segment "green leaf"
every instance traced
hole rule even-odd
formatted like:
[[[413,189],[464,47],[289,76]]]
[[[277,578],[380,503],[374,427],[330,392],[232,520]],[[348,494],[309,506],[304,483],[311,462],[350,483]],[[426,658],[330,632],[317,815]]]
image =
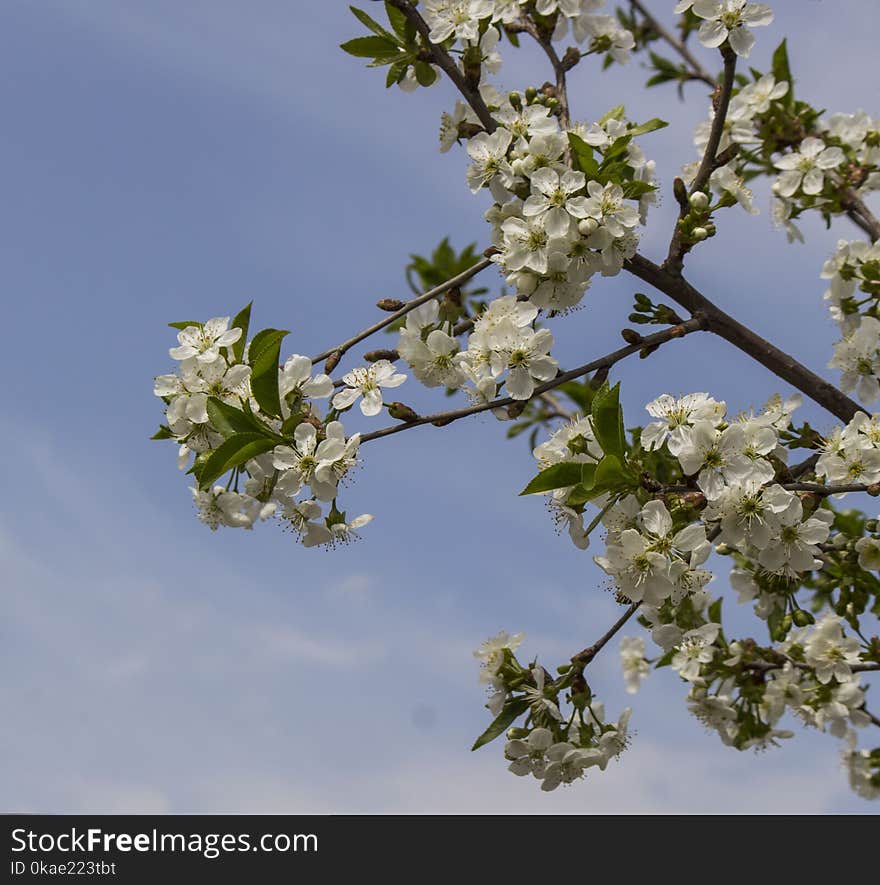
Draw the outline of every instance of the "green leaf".
[[[582,464],[578,462],[562,462],[551,466],[540,472],[534,477],[520,494],[522,496],[544,492],[575,485],[581,482],[582,472]]]
[[[429,64],[422,61],[416,61],[413,66],[417,81],[422,87],[427,87],[433,84],[437,78],[437,71]]]
[[[410,64],[405,60],[393,63],[390,67],[386,79],[386,89],[397,83],[401,82],[404,78]]]
[[[721,614],[723,599],[724,598],[720,597],[709,606],[708,613],[709,621],[713,623],[720,624],[721,622]]]
[[[407,42],[407,28],[408,20],[404,13],[386,0],[385,4],[386,13],[389,19],[390,24],[397,35]]]
[[[160,426],[156,433],[149,438],[152,440],[161,440],[175,438],[170,429],[170,428],[165,425],[160,425]]]
[[[580,137],[573,133],[569,133],[568,137],[573,157],[581,171],[586,175],[588,179],[595,179],[598,173],[598,164],[594,157],[594,153],[592,147],[585,142]]]
[[[379,37],[385,38],[395,44],[399,44],[394,35],[387,31],[367,14],[363,11],[353,6],[349,6],[351,11],[359,21],[367,27],[374,34]]]
[[[203,328],[203,323],[196,321],[182,321],[180,322],[176,322],[168,323],[169,327],[181,330],[194,326],[198,328]]]
[[[275,433],[261,422],[250,412],[246,412],[236,408],[215,397],[208,397],[206,408],[211,423],[224,438],[229,438],[239,433],[258,433],[272,439],[279,444],[284,443],[284,438]]]
[[[654,665],[656,669],[671,665],[672,660],[676,653],[676,649],[672,649],[665,653]]]
[[[622,463],[625,459],[625,436],[622,410],[619,403],[619,382],[611,389],[606,382],[594,396],[591,413],[593,427],[597,441],[605,454],[614,456]]]
[[[787,50],[787,40],[783,39],[772,55],[772,72],[777,82],[786,80],[789,84],[789,91],[784,100],[787,102],[793,98],[793,80]]]
[[[236,361],[241,362],[243,358],[249,326],[252,305],[254,301],[251,301],[236,314],[231,323],[231,328],[238,328],[242,329],[242,336],[232,345],[231,349]]]
[[[623,183],[624,198],[629,199],[638,199],[646,194],[657,190],[656,186],[648,182],[642,181],[634,180]]]
[[[667,127],[669,123],[659,118],[654,118],[642,124],[628,130],[628,134],[633,137],[639,136],[645,134]]]
[[[356,57],[367,58],[374,58],[397,55],[400,51],[397,43],[382,37],[372,36],[367,36],[352,39],[340,45],[341,49],[347,53]]]
[[[200,487],[207,488],[217,479],[233,468],[240,466],[252,458],[272,450],[275,446],[276,442],[259,433],[250,432],[237,434],[225,440],[216,450],[212,451],[203,466],[198,477]]]
[[[603,125],[611,119],[621,119],[625,114],[625,105],[620,105],[613,108],[600,118],[599,125]]]
[[[606,455],[597,466],[593,487],[594,496],[609,491],[623,491],[634,486],[636,478],[633,473],[616,457],[612,455]]]
[[[278,384],[279,354],[282,340],[288,334],[287,330],[266,329],[258,333],[251,342],[249,353],[249,362],[252,368],[251,379],[251,392],[263,411],[272,416],[280,416],[281,408]]]
[[[630,143],[632,139],[631,134],[617,138],[603,153],[603,166],[608,163],[616,159],[624,156],[627,152]]]
[[[479,736],[471,749],[476,750],[503,734],[514,721],[528,709],[528,700],[522,696],[507,701],[499,714],[484,732]]]

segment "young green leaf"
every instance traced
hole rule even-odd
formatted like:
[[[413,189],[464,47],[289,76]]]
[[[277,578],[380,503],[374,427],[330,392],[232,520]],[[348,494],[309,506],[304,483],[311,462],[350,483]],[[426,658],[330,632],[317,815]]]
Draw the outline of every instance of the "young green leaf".
[[[364,58],[377,58],[397,55],[400,51],[397,43],[378,36],[367,36],[352,39],[340,45],[341,49],[352,56]]]
[[[211,452],[200,472],[198,477],[200,487],[207,488],[217,479],[233,468],[242,465],[252,458],[272,450],[276,444],[273,439],[269,439],[259,433],[249,432],[236,434],[225,440],[218,448]]]
[[[592,147],[585,142],[580,137],[573,133],[569,133],[568,137],[573,157],[581,171],[590,179],[596,178],[598,173],[598,163],[595,159]]]
[[[593,426],[597,441],[605,454],[614,456],[622,463],[625,459],[625,436],[622,410],[619,403],[619,381],[613,388],[609,388],[606,382],[594,396],[591,413]]]
[[[359,21],[363,24],[375,35],[386,39],[396,44],[398,42],[395,36],[386,30],[374,20],[365,12],[353,6],[349,6],[351,11]]]
[[[628,134],[633,137],[639,136],[645,134],[667,127],[669,123],[658,118],[654,118],[642,124],[628,130]]]
[[[582,465],[577,462],[562,462],[551,466],[537,474],[519,495],[525,495],[534,494],[575,485],[581,482],[582,472]]]
[[[165,425],[160,425],[160,426],[156,433],[149,438],[152,440],[161,440],[173,438],[173,435],[170,429]]]
[[[231,328],[239,328],[243,331],[241,337],[232,345],[231,349],[236,361],[241,362],[243,358],[249,326],[252,305],[254,301],[251,301],[236,314],[231,323]]]
[[[287,330],[266,329],[258,333],[251,342],[249,353],[249,362],[251,366],[251,389],[254,397],[263,411],[270,415],[278,417],[281,413],[278,379],[280,345],[284,337],[288,334]]]
[[[519,696],[506,702],[498,716],[478,738],[472,747],[472,751],[476,750],[503,734],[512,723],[528,709],[528,699]]]
[[[259,433],[274,440],[279,444],[284,443],[284,438],[275,433],[256,418],[250,411],[245,412],[230,405],[215,397],[208,397],[206,408],[211,423],[225,439],[240,433]]]
[[[194,326],[198,328],[202,328],[203,323],[196,321],[182,321],[178,322],[167,323],[169,327],[181,330]]]

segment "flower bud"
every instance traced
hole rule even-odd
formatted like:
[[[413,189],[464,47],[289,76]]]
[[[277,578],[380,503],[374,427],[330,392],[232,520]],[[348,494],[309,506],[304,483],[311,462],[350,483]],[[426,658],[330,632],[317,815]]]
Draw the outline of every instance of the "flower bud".
[[[629,328],[625,328],[621,330],[621,336],[628,344],[633,345],[641,344],[643,338],[636,330]]]
[[[598,229],[599,223],[593,218],[584,218],[578,222],[578,230],[581,235],[586,236],[590,236]]]
[[[535,87],[530,86],[526,88],[524,95],[527,103],[532,104],[535,100],[538,93]]]
[[[418,420],[419,417],[413,409],[401,402],[395,401],[387,405],[389,416],[394,419],[406,422],[412,422]]]
[[[708,230],[704,227],[695,227],[692,232],[692,238],[698,242],[707,239],[709,235]]]
[[[794,624],[798,627],[805,627],[815,623],[815,619],[812,614],[802,609],[799,609],[793,613],[793,618]]]
[[[866,520],[865,527],[866,531],[870,533],[876,533],[878,530],[878,520],[874,519]]]
[[[699,211],[705,210],[709,204],[709,196],[704,192],[700,191],[696,191],[691,194],[688,200],[691,207]]]
[[[386,360],[393,362],[400,358],[398,351],[389,349],[378,349],[364,353],[364,360],[371,363],[381,360]]]
[[[529,734],[529,730],[521,727],[512,727],[507,730],[506,735],[509,740],[514,740],[527,738]]]
[[[522,110],[522,98],[519,93],[514,91],[508,94],[508,100],[512,107],[518,112]]]
[[[339,363],[342,357],[342,353],[339,351],[334,351],[326,360],[324,368],[324,372],[328,374],[334,370]]]
[[[379,300],[376,304],[376,307],[384,311],[391,312],[395,312],[399,310],[404,306],[404,302],[398,299],[387,298]]]

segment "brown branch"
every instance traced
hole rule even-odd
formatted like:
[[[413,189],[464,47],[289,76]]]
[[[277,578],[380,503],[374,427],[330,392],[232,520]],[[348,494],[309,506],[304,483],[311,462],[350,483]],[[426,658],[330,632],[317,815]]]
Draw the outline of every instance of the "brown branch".
[[[701,314],[705,319],[707,329],[726,340],[763,365],[783,380],[788,382],[845,423],[849,422],[862,408],[839,390],[803,365],[719,308],[678,274],[673,273],[637,254],[624,265],[631,273],[658,289],[694,314]]]
[[[843,207],[847,210],[848,217],[864,231],[874,243],[880,241],[880,222],[854,190],[850,188],[845,191],[842,202]]]
[[[398,310],[388,315],[380,321],[368,327],[349,339],[323,352],[312,358],[313,364],[325,359],[335,356],[335,363],[326,371],[331,371],[348,350],[368,337],[393,323],[421,305],[457,286],[461,285],[494,263],[489,258],[484,258],[454,277],[414,298],[407,302]]]
[[[676,37],[659,22],[640,0],[630,0],[630,4],[641,14],[648,26],[656,32],[658,36],[673,48],[689,66],[691,79],[701,81],[714,89],[716,82],[708,72],[692,54],[684,42]]]
[[[691,194],[706,190],[712,172],[718,167],[718,150],[723,134],[735,80],[737,56],[729,46],[722,46],[721,51],[724,61],[723,79],[716,99],[713,100],[715,111],[707,144],[695,178],[690,190]],[[684,243],[682,225],[677,224],[672,236],[667,257],[663,266],[675,273],[680,273],[683,265],[683,257],[689,247]],[[686,217],[690,208],[686,200],[682,199],[680,203],[679,222]]]
[[[704,319],[700,316],[696,316],[683,323],[643,338],[640,343],[619,349],[582,366],[560,374],[553,379],[536,386],[531,399],[539,396],[565,383],[600,369],[606,369],[623,359],[646,348],[653,348],[675,339],[704,328]],[[419,426],[430,424],[444,426],[466,417],[483,412],[526,402],[508,397],[504,397],[489,402],[421,417],[416,420],[387,427],[361,436],[362,443],[392,435]]]
[[[617,633],[636,612],[641,605],[641,601],[631,604],[627,610],[615,623],[597,642],[583,650],[571,658],[572,663],[581,671],[586,667],[613,637]]]
[[[469,104],[488,133],[492,133],[496,129],[498,124],[492,116],[477,88],[469,83],[456,63],[444,47],[433,43],[429,39],[430,29],[421,15],[408,0],[388,0],[391,5],[401,11],[419,32],[434,61],[446,74]]]
[[[523,15],[520,20],[520,24],[525,31],[531,35],[544,51],[552,66],[556,81],[556,98],[559,103],[559,114],[561,126],[564,131],[570,128],[570,114],[567,94],[566,69],[550,39],[543,33],[527,15]]]

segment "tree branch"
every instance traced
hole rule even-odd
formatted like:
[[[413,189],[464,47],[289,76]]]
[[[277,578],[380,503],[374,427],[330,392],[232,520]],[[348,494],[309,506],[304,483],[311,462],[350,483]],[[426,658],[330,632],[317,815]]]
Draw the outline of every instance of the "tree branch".
[[[847,210],[848,217],[864,231],[870,238],[872,242],[880,242],[880,222],[854,190],[850,188],[845,191],[842,204]]]
[[[630,4],[641,14],[645,21],[658,35],[662,39],[674,49],[691,69],[691,79],[701,81],[713,88],[717,85],[715,80],[692,54],[684,42],[676,37],[661,24],[640,0],[630,0]]]
[[[721,50],[724,61],[723,79],[716,99],[713,100],[715,111],[707,144],[695,178],[690,189],[691,194],[706,189],[711,175],[717,166],[718,149],[722,138],[734,86],[737,56],[729,46],[723,46]],[[676,225],[670,244],[668,254],[663,266],[675,273],[680,273],[683,263],[683,256],[687,250],[683,238],[681,225]],[[679,221],[685,218],[690,209],[687,201],[682,199],[680,204]]]
[[[640,606],[642,602],[637,602],[630,605],[626,612],[615,623],[597,642],[583,650],[571,658],[572,663],[581,670],[585,668],[614,636],[636,612]]]
[[[469,104],[488,133],[492,133],[496,129],[498,124],[492,116],[477,88],[473,87],[466,79],[456,63],[444,47],[433,43],[429,40],[430,29],[420,13],[406,0],[388,0],[391,5],[401,11],[416,28],[421,35],[432,56],[433,60],[446,74]]]
[[[707,329],[726,340],[763,365],[783,380],[788,382],[845,423],[849,422],[856,413],[864,410],[842,392],[790,356],[736,320],[709,300],[682,277],[654,264],[637,253],[625,266],[630,272],[659,290],[694,314],[698,313],[705,317]]]
[[[326,370],[330,372],[349,349],[373,334],[390,325],[416,308],[451,289],[464,283],[494,263],[489,258],[483,258],[466,270],[441,284],[419,295],[407,302],[398,310],[390,314],[380,321],[368,327],[349,339],[323,352],[312,358],[313,364],[335,356],[335,362]]]
[[[639,343],[619,349],[582,366],[560,374],[553,379],[536,386],[530,400],[571,380],[579,378],[596,370],[608,368],[630,355],[646,348],[652,348],[706,327],[702,316],[695,316],[685,322],[649,336],[644,337]],[[508,397],[504,397],[489,402],[421,417],[413,421],[398,424],[365,434],[360,437],[362,443],[392,435],[419,426],[430,424],[444,426],[466,417],[483,412],[525,402]]]
[[[530,34],[541,47],[552,65],[556,81],[556,97],[559,103],[560,119],[561,126],[564,131],[570,128],[570,114],[567,94],[566,69],[550,39],[543,33],[527,15],[523,15],[520,20],[520,24],[525,31]]]

